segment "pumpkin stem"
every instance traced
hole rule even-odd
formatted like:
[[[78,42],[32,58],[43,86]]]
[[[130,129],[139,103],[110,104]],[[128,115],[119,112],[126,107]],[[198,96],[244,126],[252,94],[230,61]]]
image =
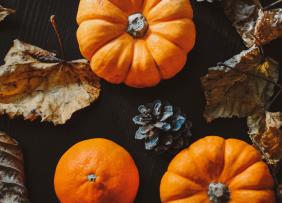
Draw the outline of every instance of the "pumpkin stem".
[[[131,35],[136,38],[141,38],[145,36],[147,32],[149,26],[147,21],[143,14],[139,13],[137,13],[130,15],[128,18],[128,25],[127,32]]]
[[[96,174],[92,173],[94,174],[89,174],[87,177],[88,181],[91,182],[95,182],[97,178]]]
[[[215,183],[213,182],[209,184],[208,191],[209,200],[214,203],[227,203],[229,199],[230,195],[229,189],[228,188],[225,184],[221,183]]]
[[[61,55],[61,57],[65,60],[64,50],[60,34],[59,33],[57,25],[55,18],[55,15],[51,15],[50,18],[50,22],[53,28],[57,38],[59,44]]]

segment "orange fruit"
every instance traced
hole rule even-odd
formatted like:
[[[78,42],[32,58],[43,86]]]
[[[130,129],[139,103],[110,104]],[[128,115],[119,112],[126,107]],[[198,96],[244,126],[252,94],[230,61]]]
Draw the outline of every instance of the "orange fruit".
[[[58,163],[55,171],[54,184],[56,194],[61,203],[132,203],[136,196],[139,185],[139,173],[134,161],[129,153],[122,147],[112,141],[100,138],[96,138],[80,142],[71,147],[61,158]]]

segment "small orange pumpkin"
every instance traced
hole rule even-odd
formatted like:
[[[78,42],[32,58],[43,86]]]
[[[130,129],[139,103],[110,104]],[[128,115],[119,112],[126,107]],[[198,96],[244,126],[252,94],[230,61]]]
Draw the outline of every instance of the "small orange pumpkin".
[[[112,83],[118,84],[123,82],[130,86],[140,88],[154,86],[158,84],[161,79],[168,79],[174,77],[184,66],[186,62],[187,54],[194,47],[196,33],[194,24],[192,20],[193,16],[193,11],[189,0],[81,0],[78,10],[77,19],[79,26],[77,33],[77,38],[82,55],[91,62],[92,70],[100,77]]]
[[[275,203],[275,197],[273,189],[274,185],[273,179],[266,164],[261,159],[260,155],[255,148],[245,142],[235,139],[230,139],[224,140],[223,138],[215,136],[208,136],[196,142],[186,149],[182,151],[173,159],[168,168],[161,181],[160,192],[162,202],[171,203],[197,203],[208,202],[217,203],[221,202],[230,203],[243,203],[247,202],[256,203]]]

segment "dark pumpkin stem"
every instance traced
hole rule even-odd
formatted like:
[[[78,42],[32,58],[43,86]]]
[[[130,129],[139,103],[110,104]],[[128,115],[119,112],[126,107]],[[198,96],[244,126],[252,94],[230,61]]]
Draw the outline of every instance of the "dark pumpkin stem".
[[[263,8],[264,12],[266,10],[268,10],[277,5],[278,4],[282,3],[282,0],[278,0],[270,4]]]
[[[59,33],[57,25],[55,18],[55,15],[51,15],[50,18],[50,22],[56,35],[60,49],[60,53],[62,58],[65,60],[65,57],[64,50],[60,34]]]
[[[225,184],[221,183],[215,183],[213,182],[209,184],[208,191],[209,200],[214,203],[227,203],[229,201],[230,197],[230,193],[228,188]]]

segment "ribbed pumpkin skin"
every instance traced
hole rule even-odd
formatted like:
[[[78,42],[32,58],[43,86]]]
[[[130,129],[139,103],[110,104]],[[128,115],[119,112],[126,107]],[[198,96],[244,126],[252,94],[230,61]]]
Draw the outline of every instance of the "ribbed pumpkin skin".
[[[274,182],[267,166],[261,159],[260,155],[255,148],[245,142],[235,139],[225,139],[215,136],[208,136],[196,142],[189,147],[180,152],[171,162],[161,181],[160,190],[161,199],[163,203],[206,203],[210,202],[208,195],[208,187],[211,182],[220,182],[228,186],[230,194],[230,199],[227,203],[244,203],[248,202],[255,203],[275,203],[275,196],[273,190]]]
[[[139,88],[149,87],[157,85],[163,79],[168,79],[173,77],[185,66],[187,55],[194,46],[196,35],[195,27],[192,20],[193,16],[193,11],[189,0],[81,0],[78,10],[77,19],[79,26],[77,33],[77,38],[82,55],[91,62],[92,70],[100,77],[114,84],[125,83],[129,86]],[[127,33],[128,17],[135,13],[142,13],[147,20],[149,26],[146,35],[141,38],[135,38]]]

